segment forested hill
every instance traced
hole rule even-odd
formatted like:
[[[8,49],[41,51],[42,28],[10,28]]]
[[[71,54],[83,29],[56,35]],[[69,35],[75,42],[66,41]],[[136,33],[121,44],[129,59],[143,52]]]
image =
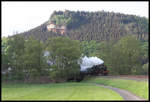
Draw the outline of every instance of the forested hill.
[[[22,35],[26,38],[27,38],[31,35],[35,36],[36,38],[44,41],[48,39],[49,37],[62,36],[67,36],[72,39],[81,40],[79,41],[88,40],[86,41],[92,40],[101,41],[106,40],[117,39],[125,35],[131,34],[136,35],[137,38],[141,40],[148,40],[148,19],[144,17],[141,17],[133,15],[128,15],[119,13],[109,12],[102,11],[94,12],[76,11],[78,12],[72,11],[67,10],[65,11],[54,11],[50,18],[46,22],[39,26],[35,28],[20,34]],[[58,32],[49,31],[47,28],[47,25],[51,22],[53,22],[55,25],[60,26],[64,26],[66,27],[66,31],[63,35]]]

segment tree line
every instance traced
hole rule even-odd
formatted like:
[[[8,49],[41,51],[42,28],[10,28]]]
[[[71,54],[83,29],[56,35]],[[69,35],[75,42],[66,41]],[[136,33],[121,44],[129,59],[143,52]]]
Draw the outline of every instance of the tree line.
[[[81,61],[81,57],[85,56],[96,56],[102,59],[110,72],[109,74],[114,75],[129,75],[133,74],[135,75],[139,75],[143,74],[144,75],[148,74],[148,42],[144,42],[138,39],[134,36],[130,35],[123,37],[117,41],[118,40],[105,41],[101,42],[93,41],[95,40],[87,41],[71,40],[70,38],[66,37],[57,37],[49,38],[45,43],[41,41],[36,39],[32,36],[28,39],[26,40],[24,37],[16,35],[10,38],[2,38],[2,73],[5,72],[7,73],[3,74],[2,79],[7,80],[28,80],[31,78],[36,78],[42,76],[48,76],[52,81],[57,82],[63,82],[73,77],[76,79],[79,76],[80,72],[80,67],[79,63]],[[50,52],[45,56],[45,51],[46,51]],[[7,71],[11,71],[8,74]]]

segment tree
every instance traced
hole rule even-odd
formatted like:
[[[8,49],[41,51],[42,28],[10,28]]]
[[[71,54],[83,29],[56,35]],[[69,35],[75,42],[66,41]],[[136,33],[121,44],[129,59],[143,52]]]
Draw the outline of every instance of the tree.
[[[117,62],[119,61],[115,61],[120,57],[120,53],[116,52],[117,50],[113,48],[113,47],[115,43],[114,41],[110,41],[108,42],[105,41],[101,42],[101,43],[98,50],[96,55],[103,60],[104,60],[104,64],[108,67],[108,69],[110,72],[110,74],[116,74],[114,75],[119,74],[119,64],[121,64]]]
[[[47,68],[46,65],[47,67],[46,59],[44,57],[44,47],[43,43],[37,40],[32,36],[27,40],[26,39],[25,46],[25,50],[24,52],[23,59],[25,67],[24,68],[26,69],[24,69],[26,72],[26,79],[31,78],[29,77],[34,78],[38,76],[45,75],[46,75],[46,73],[45,69]]]
[[[51,17],[50,20],[54,22],[56,22],[57,25],[63,25],[67,26],[71,21],[71,17],[69,17],[62,15],[55,15]]]
[[[7,52],[8,46],[8,40],[10,40],[6,37],[3,37],[2,40],[2,52],[1,50],[2,54],[2,73],[3,71],[8,69],[9,60]]]
[[[138,74],[140,72],[141,68],[140,64],[141,65],[139,58],[140,60],[140,54],[141,50],[140,45],[140,41],[138,40],[133,36],[127,35],[129,36],[124,37],[115,45],[113,46],[117,49],[118,47],[118,50],[116,50],[122,54],[119,55],[123,56],[122,59],[116,60],[120,62],[121,61],[123,62],[119,64],[122,65],[123,65],[120,69],[120,70],[124,69],[121,74],[125,73],[126,74]],[[118,54],[117,52],[114,56]]]
[[[105,64],[107,65],[108,69],[109,71],[110,69],[110,74],[116,74],[114,75],[121,74],[140,74],[141,70],[142,70],[141,65],[140,59],[141,55],[140,56],[141,50],[140,45],[140,41],[138,40],[133,36],[128,35],[120,39],[118,42],[114,41],[105,42],[101,42],[101,45],[100,45],[98,54],[97,54],[99,58],[103,59]]]
[[[81,54],[81,49],[79,41],[75,40],[70,40],[69,38],[61,37],[58,37],[54,38],[50,38],[47,42],[47,49],[50,53],[49,60],[54,64],[51,66],[52,70],[50,73],[51,78],[54,79],[54,80],[59,82],[60,81],[65,81],[70,78],[74,77],[76,80],[76,78],[78,75],[80,71],[80,68],[78,64],[78,59],[80,58]]]
[[[95,41],[96,40],[90,40],[92,41],[87,42],[89,41],[83,41],[81,42],[82,48],[83,53],[82,51],[82,53],[87,56],[95,56],[97,52],[100,45],[100,43]]]
[[[22,73],[23,57],[22,55],[24,54],[24,45],[25,41],[23,37],[21,36],[15,35],[12,37],[8,38],[7,45],[6,53],[8,60],[8,66],[11,67],[11,74],[12,72],[11,78],[13,79],[17,78],[15,79],[21,79],[23,75],[22,74],[24,73]]]
[[[148,42],[141,42],[141,58],[142,64],[146,64],[148,61]]]
[[[11,75],[11,79],[20,80],[25,80],[31,77],[34,78],[38,76],[44,76],[49,74],[47,70],[46,71],[47,65],[47,64],[46,60],[44,56],[44,44],[41,42],[37,40],[31,36],[28,40],[25,40],[22,36],[18,35],[15,35],[15,36],[8,38],[7,41],[5,41],[6,39],[3,40],[2,49],[2,66],[4,70],[4,67],[7,71],[9,66],[11,69],[11,73],[8,73]]]

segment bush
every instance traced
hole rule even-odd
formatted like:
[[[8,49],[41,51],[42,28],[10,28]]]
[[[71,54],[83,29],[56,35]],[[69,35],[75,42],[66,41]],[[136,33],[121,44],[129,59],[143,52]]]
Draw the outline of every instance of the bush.
[[[148,72],[149,63],[147,63],[142,66],[143,72],[143,74],[148,75],[149,70]]]

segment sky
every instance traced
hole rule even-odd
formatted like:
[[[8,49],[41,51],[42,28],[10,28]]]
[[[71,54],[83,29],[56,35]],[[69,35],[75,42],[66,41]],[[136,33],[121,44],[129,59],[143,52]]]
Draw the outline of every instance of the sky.
[[[83,11],[81,10],[88,11],[100,11],[104,10],[105,11],[118,13],[131,14],[143,17],[149,18],[148,15],[148,2],[72,2],[56,2],[52,1],[54,2],[3,2],[1,3],[2,7],[2,30],[2,36],[0,37],[9,36],[10,36],[16,33],[15,32],[21,33],[22,32],[27,31],[36,27],[42,24],[47,21],[50,17],[54,10],[58,11],[59,10],[65,10],[78,11],[76,10]]]

